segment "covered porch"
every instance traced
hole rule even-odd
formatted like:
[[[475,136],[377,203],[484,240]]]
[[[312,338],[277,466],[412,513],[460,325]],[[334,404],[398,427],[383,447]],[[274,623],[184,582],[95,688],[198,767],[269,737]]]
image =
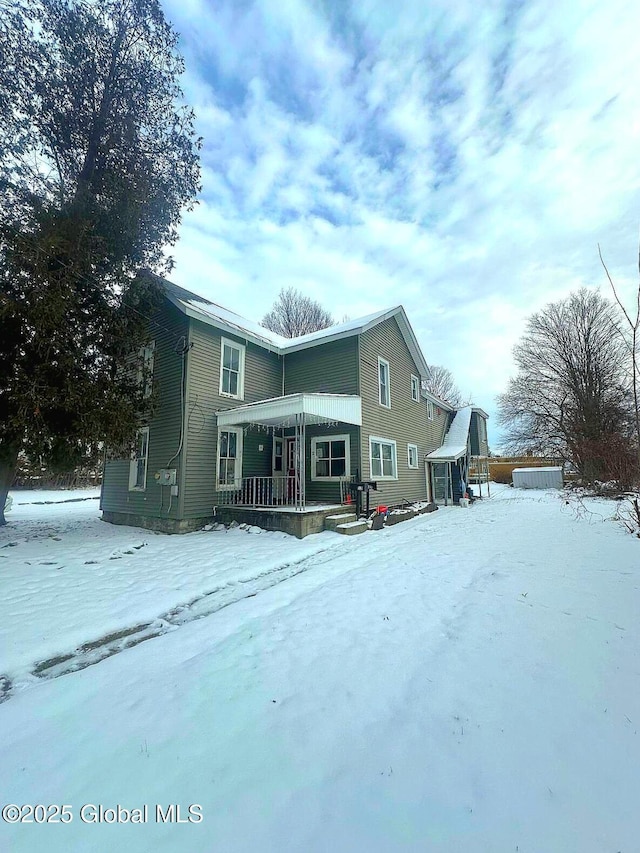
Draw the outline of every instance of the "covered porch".
[[[425,458],[427,485],[431,500],[446,505],[457,502],[468,490],[471,479],[478,485],[481,498],[483,482],[489,495],[488,459],[484,456],[472,454],[472,438],[470,431],[472,407],[466,406],[457,411],[452,421],[442,446],[428,454]]]
[[[296,393],[217,412],[218,438],[218,470],[216,500],[218,511],[242,507],[262,512],[263,522],[267,513],[274,519],[283,513],[304,513],[329,511],[347,501],[352,477],[353,457],[359,449],[359,428],[362,421],[360,396],[314,393]],[[255,462],[255,454],[243,453],[244,440],[249,434],[262,455],[260,465]],[[270,461],[270,474],[265,474],[265,458]]]
[[[490,497],[490,488],[487,456],[470,456],[467,451],[457,453],[448,453],[443,447],[426,456],[425,460],[427,481],[430,495],[433,502],[447,505],[455,503],[473,486],[474,497],[483,497],[483,486],[486,496]]]

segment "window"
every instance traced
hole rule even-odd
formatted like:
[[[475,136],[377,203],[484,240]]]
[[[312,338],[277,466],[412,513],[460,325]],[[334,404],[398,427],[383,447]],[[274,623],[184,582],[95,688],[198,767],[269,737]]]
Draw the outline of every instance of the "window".
[[[408,444],[408,467],[414,469],[418,469],[418,449],[417,445],[412,444]]]
[[[381,358],[378,358],[379,388],[379,404],[388,408],[391,406],[390,395],[389,370],[389,362]]]
[[[273,444],[273,462],[272,466],[274,474],[284,474],[283,465],[283,438],[274,437]]]
[[[311,475],[312,480],[338,479],[350,476],[350,435],[333,435],[335,436],[317,437],[312,438],[311,445],[312,470]]]
[[[239,428],[219,429],[218,438],[218,488],[238,488],[242,477],[242,445],[243,431]]]
[[[415,376],[416,375],[411,375],[411,397],[414,402],[419,402],[419,377]]]
[[[429,420],[433,420],[434,418],[434,408],[433,403],[431,400],[427,400],[427,416]]]
[[[245,347],[222,337],[221,342],[221,362],[220,385],[220,394],[244,400],[244,377]]]
[[[372,479],[397,479],[397,469],[396,442],[380,438],[370,437],[370,457],[371,475]]]
[[[132,452],[131,456],[129,478],[129,491],[144,491],[146,488],[146,482],[148,455],[149,427],[145,427],[137,431],[136,443]]]
[[[145,398],[149,397],[152,393],[153,387],[154,358],[155,348],[155,341],[151,341],[148,345],[141,348],[138,353],[137,384],[141,389]]]

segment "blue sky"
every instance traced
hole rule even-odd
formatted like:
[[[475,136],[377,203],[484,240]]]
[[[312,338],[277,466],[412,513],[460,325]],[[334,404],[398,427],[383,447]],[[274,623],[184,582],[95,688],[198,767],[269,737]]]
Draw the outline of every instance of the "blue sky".
[[[418,3],[329,0],[164,0],[165,13],[179,33],[187,70],[182,83],[202,137],[203,189],[200,206],[184,217],[172,280],[253,319],[261,319],[282,287],[294,286],[324,304],[337,318],[354,317],[403,303],[428,361],[450,367],[462,391],[491,414],[489,441],[499,446],[494,400],[514,371],[510,353],[529,314],[582,285],[607,289],[597,254],[598,241],[623,292],[631,301],[636,281],[640,214],[640,5],[625,1],[492,0]]]

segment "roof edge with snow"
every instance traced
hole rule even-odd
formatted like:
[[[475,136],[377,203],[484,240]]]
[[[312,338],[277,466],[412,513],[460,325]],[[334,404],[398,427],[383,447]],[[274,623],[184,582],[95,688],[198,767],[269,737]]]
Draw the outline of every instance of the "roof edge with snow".
[[[261,347],[283,355],[364,333],[385,320],[395,317],[406,344],[422,376],[427,378],[431,373],[403,306],[399,305],[295,338],[285,338],[207,299],[184,289],[165,279],[153,276],[163,288],[168,298],[180,311],[188,316],[232,334],[239,336]],[[434,401],[446,408],[450,408],[445,402],[433,397]]]

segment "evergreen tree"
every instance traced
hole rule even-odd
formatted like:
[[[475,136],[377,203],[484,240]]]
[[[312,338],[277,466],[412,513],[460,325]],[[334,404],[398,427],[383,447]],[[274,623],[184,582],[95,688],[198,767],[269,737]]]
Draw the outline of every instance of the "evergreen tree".
[[[20,450],[52,467],[70,467],[94,453],[97,445],[127,446],[142,418],[149,416],[149,400],[128,362],[153,333],[147,319],[158,306],[159,294],[153,277],[139,274],[144,268],[166,271],[172,266],[162,250],[176,241],[181,209],[191,206],[199,188],[198,141],[193,130],[193,112],[183,105],[179,81],[184,65],[176,50],[177,37],[165,20],[156,0],[0,0],[0,105],[4,119],[0,127],[0,519]]]

